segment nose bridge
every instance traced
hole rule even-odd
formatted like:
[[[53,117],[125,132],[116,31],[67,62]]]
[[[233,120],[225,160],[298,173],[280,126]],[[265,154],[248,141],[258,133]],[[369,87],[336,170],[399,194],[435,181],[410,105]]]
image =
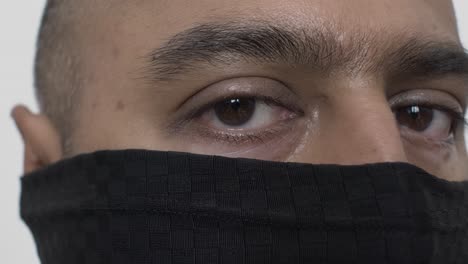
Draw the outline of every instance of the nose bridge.
[[[406,157],[401,139],[400,133],[392,111],[383,93],[381,95],[377,93],[371,96],[360,96],[351,94],[338,100],[334,105],[336,115],[330,124],[334,131],[342,131],[344,134],[332,134],[330,139],[338,143],[341,147],[336,146],[341,152],[342,162],[359,163],[381,162],[394,161],[406,161]]]
[[[345,92],[330,100],[327,113],[321,117],[318,137],[309,141],[298,158],[300,161],[349,165],[382,162],[386,162],[407,161],[399,130],[393,114],[383,93],[373,93],[366,95],[351,92],[345,93]]]

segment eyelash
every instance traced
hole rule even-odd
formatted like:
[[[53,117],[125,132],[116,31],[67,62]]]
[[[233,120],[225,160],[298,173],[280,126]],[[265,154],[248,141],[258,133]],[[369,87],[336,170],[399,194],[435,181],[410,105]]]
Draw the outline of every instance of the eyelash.
[[[460,126],[461,125],[468,128],[468,119],[466,118],[464,113],[459,111],[457,108],[453,107],[440,105],[427,102],[414,102],[414,103],[396,107],[397,108],[401,108],[408,107],[414,105],[415,105],[441,111],[448,114],[451,118],[452,118],[453,122],[451,129],[451,130],[454,134],[456,132],[456,128]]]
[[[193,110],[179,125],[190,122],[200,117],[215,106],[220,101],[235,97],[252,98],[263,102],[268,105],[273,105],[286,108],[288,110],[296,114],[300,117],[304,115],[304,111],[293,105],[289,105],[283,102],[280,97],[267,96],[260,94],[254,94],[234,93],[223,97],[214,99],[209,102]],[[232,133],[216,131],[211,131],[207,129],[202,129],[198,132],[209,138],[214,138],[222,142],[227,142],[232,144],[253,143],[259,143],[261,144],[278,134],[282,129],[285,124],[281,123],[274,128],[269,128],[259,132],[253,133],[234,134]],[[415,105],[441,111],[449,115],[453,121],[451,130],[454,135],[460,125],[468,127],[468,119],[465,118],[464,113],[459,111],[458,108],[425,102],[414,102],[411,103],[395,107],[395,109]]]
[[[216,98],[205,104],[195,109],[176,126],[176,130],[184,126],[183,125],[199,118],[221,101],[226,99],[239,97],[244,98],[254,98],[259,101],[261,101],[268,105],[272,105],[285,108],[300,117],[304,115],[304,111],[296,106],[285,103],[280,97],[268,96],[252,93],[248,94],[244,93],[234,93],[218,98]],[[199,133],[208,138],[213,138],[222,142],[227,142],[233,144],[246,144],[253,143],[262,144],[272,138],[279,135],[282,130],[291,128],[286,123],[282,122],[273,127],[258,132],[252,133],[235,134],[226,132],[212,131],[202,128]]]
[[[226,96],[212,100],[211,102],[201,106],[201,107],[195,109],[191,115],[186,119],[190,120],[199,117],[204,113],[212,108],[218,103],[223,100],[231,98],[254,98],[259,101],[263,101],[265,104],[283,107],[299,115],[304,115],[304,111],[295,106],[282,102],[281,98],[279,97],[267,96],[259,94],[248,94],[234,93]]]
[[[261,144],[265,143],[268,139],[273,138],[279,134],[281,130],[280,128],[269,128],[257,133],[252,133],[236,134],[217,132],[208,131],[203,133],[212,138],[214,138],[222,142],[227,142],[233,144],[256,143],[260,143]]]
[[[196,118],[200,116],[206,111],[213,107],[222,100],[224,100],[237,97],[252,98],[262,101],[269,105],[274,105],[284,107],[289,110],[295,113],[302,115],[304,114],[304,111],[294,106],[286,104],[278,97],[250,94],[252,95],[238,94],[234,94],[224,97],[215,99],[208,103],[194,110],[188,119]],[[412,105],[416,105],[442,111],[448,114],[455,121],[457,125],[463,124],[463,125],[468,127],[468,118],[465,118],[465,113],[461,112],[456,108],[427,102],[414,102],[414,103],[401,106],[398,106],[398,108],[411,106]]]

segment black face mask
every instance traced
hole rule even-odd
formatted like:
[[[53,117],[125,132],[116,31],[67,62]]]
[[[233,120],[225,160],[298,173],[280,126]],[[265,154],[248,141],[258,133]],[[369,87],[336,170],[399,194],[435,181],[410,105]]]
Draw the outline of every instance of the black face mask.
[[[42,264],[78,264],[110,263],[114,264],[223,263],[308,263],[468,263],[468,182],[451,182],[439,179],[414,166],[404,163],[388,163],[354,166],[318,165],[239,159],[183,153],[135,150],[121,151],[106,151],[78,156],[22,177],[21,216],[32,231]]]

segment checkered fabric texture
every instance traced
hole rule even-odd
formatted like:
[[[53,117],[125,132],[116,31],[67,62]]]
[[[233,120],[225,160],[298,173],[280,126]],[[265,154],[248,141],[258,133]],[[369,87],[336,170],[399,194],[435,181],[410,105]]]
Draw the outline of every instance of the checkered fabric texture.
[[[47,168],[22,177],[21,216],[31,230],[36,243],[39,256],[43,264],[90,264],[101,263],[124,264],[203,264],[220,263],[224,264],[301,263],[307,264],[330,263],[468,263],[468,182],[448,182],[435,177],[414,166],[404,163],[388,163],[352,166],[317,165],[228,158],[185,153],[136,150],[102,151],[65,160]]]

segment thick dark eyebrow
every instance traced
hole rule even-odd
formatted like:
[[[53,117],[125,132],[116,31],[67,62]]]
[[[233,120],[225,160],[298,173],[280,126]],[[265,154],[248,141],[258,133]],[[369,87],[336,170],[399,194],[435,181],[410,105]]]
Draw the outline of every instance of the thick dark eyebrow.
[[[300,30],[263,23],[248,24],[231,22],[233,23],[212,23],[199,25],[182,32],[174,36],[160,47],[150,52],[145,58],[146,64],[144,68],[145,79],[156,80],[168,80],[177,78],[184,73],[200,69],[204,65],[219,66],[232,64],[241,60],[254,63],[280,63],[295,66],[307,66],[323,72],[341,69],[348,69],[348,71],[384,71],[393,76],[426,77],[435,77],[452,74],[468,76],[468,56],[461,46],[456,43],[434,41],[425,39],[398,37],[393,38],[392,43],[378,43],[377,38],[369,33],[356,33],[347,41],[340,40],[339,33],[325,27],[321,27],[316,30]]]
[[[388,56],[388,61],[383,63],[389,70],[393,77],[413,77],[436,78],[448,75],[459,75],[468,79],[468,54],[461,46],[456,43],[429,41],[424,41],[417,39],[409,39],[402,45]]]

